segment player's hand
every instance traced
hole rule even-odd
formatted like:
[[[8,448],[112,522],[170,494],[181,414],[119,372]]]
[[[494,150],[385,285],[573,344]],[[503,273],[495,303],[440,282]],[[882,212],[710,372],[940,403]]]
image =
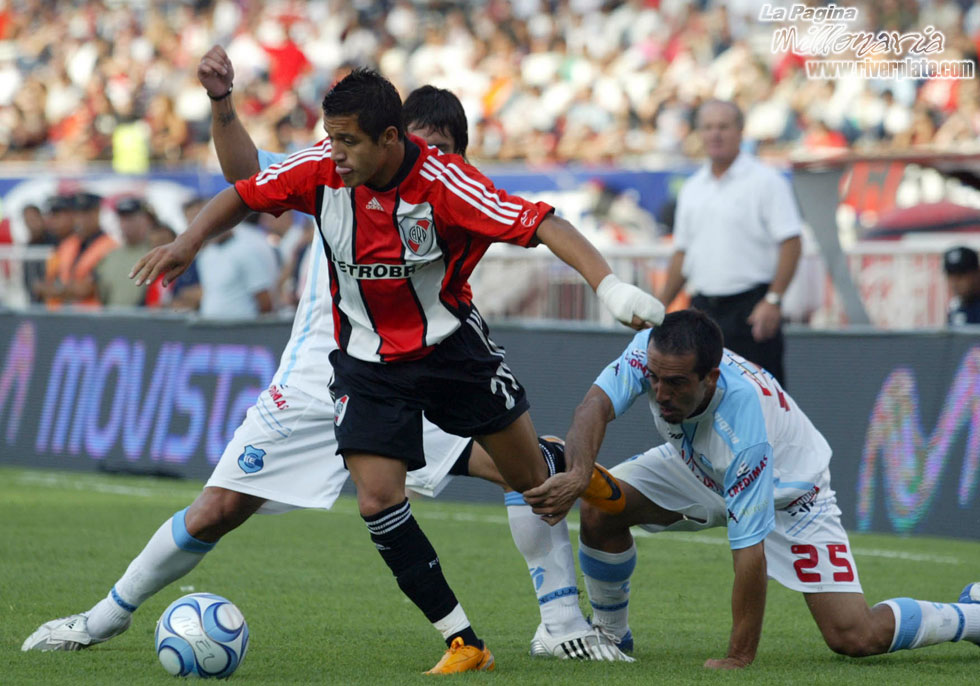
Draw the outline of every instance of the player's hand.
[[[137,286],[154,282],[160,274],[164,274],[163,286],[167,286],[188,268],[200,248],[185,232],[170,243],[153,249],[139,260],[130,272],[129,277],[134,280]]]
[[[596,291],[597,296],[603,304],[613,315],[620,322],[637,330],[658,325],[663,321],[665,314],[665,309],[662,303],[650,294],[643,291],[635,286],[623,282],[614,275],[609,273],[600,283]]]
[[[707,669],[722,670],[732,670],[746,668],[751,662],[739,658],[727,657],[723,659],[710,659],[706,660],[703,666]]]
[[[540,515],[549,525],[555,525],[565,517],[578,498],[588,485],[588,479],[584,483],[575,475],[568,472],[561,472],[550,477],[540,485],[526,491],[522,494],[526,503],[531,506],[534,513]]]
[[[220,97],[226,94],[231,89],[234,78],[234,69],[231,61],[222,47],[215,44],[201,59],[197,71],[198,78],[201,84],[212,97]]]
[[[779,305],[772,304],[764,300],[760,300],[755,306],[746,321],[751,325],[753,338],[757,342],[761,342],[773,338],[778,332],[782,316],[781,309]]]

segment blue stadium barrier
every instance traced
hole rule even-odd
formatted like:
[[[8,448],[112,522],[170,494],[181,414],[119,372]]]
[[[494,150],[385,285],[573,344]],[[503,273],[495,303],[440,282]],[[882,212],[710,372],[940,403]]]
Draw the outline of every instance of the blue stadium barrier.
[[[272,376],[289,333],[289,321],[212,324],[172,316],[51,313],[36,311],[0,313],[0,465],[153,474],[205,479],[247,409]],[[854,530],[929,534],[980,539],[980,332],[873,333],[826,333],[799,329],[788,332],[786,365],[789,391],[833,446],[832,475],[847,528]],[[565,433],[575,406],[606,362],[616,357],[631,334],[564,324],[494,325],[494,339],[507,347],[509,364],[528,389],[536,426],[541,433]],[[661,442],[642,402],[611,426],[599,460],[608,466]],[[474,480],[456,479],[445,492],[449,498],[499,501],[500,490]]]

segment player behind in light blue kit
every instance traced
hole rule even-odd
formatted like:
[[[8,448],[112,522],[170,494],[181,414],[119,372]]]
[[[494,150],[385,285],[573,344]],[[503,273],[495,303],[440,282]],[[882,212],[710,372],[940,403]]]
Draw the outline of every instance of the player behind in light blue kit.
[[[734,564],[731,637],[726,657],[706,660],[707,668],[742,668],[755,659],[764,614],[767,576],[802,594],[828,646],[837,653],[858,657],[964,639],[980,643],[980,584],[968,584],[957,603],[933,603],[904,598],[891,599],[868,608],[830,481],[831,450],[824,438],[770,374],[723,347],[722,330],[706,315],[694,309],[668,314],[660,327],[637,334],[620,357],[607,365],[576,410],[565,442],[568,461],[591,463],[600,448],[608,423],[620,416],[640,397],[647,397],[657,431],[668,441],[611,469],[625,493],[625,509],[615,516],[582,504],[580,560],[596,624],[617,636],[624,647],[632,646],[633,637],[628,622],[630,583],[637,559],[630,526],[641,526],[649,531],[690,531],[726,526]],[[560,512],[562,503],[526,494],[532,504],[539,503],[545,511]]]
[[[132,612],[147,598],[194,568],[222,535],[239,526],[254,512],[276,512],[299,507],[331,508],[348,475],[337,452],[331,424],[336,410],[328,392],[332,369],[327,356],[335,348],[330,300],[321,296],[329,287],[322,242],[317,236],[311,245],[307,276],[291,337],[284,350],[279,370],[227,447],[205,489],[193,505],[165,523],[102,601],[88,612],[46,623],[24,642],[23,650],[74,650],[103,642],[129,628]],[[507,495],[508,517],[514,538],[534,575],[542,620],[531,646],[535,654],[602,660],[627,660],[606,637],[588,625],[578,607],[574,562],[566,525],[548,526],[514,493]],[[213,136],[221,165],[228,181],[245,178],[285,157],[256,149],[236,115],[229,97],[234,71],[222,48],[214,47],[201,61],[198,75],[213,101]],[[471,441],[447,434],[425,421],[423,436],[427,466],[408,475],[407,487],[426,495],[437,495],[454,474],[473,475],[504,486],[503,480],[486,451]],[[458,100],[450,92],[424,86],[411,94],[404,107],[407,129],[444,151],[465,154],[467,140],[465,115]]]

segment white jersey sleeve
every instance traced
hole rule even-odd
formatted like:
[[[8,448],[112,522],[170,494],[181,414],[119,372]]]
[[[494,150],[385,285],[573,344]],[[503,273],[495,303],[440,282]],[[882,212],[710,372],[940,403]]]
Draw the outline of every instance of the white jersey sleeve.
[[[650,386],[646,363],[646,352],[651,331],[647,329],[636,334],[619,358],[608,364],[594,383],[605,392],[612,402],[617,417],[623,414],[640,395],[646,394]]]

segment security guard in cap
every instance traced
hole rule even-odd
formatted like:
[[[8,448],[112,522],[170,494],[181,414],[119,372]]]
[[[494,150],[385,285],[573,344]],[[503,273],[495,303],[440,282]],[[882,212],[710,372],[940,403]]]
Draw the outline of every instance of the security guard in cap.
[[[944,268],[953,298],[951,299],[948,320],[950,325],[980,324],[980,264],[977,251],[965,246],[958,246],[948,250],[944,255]]]
[[[45,277],[42,282],[34,284],[34,294],[36,299],[53,306],[60,301],[64,286],[62,277],[77,257],[78,243],[74,230],[74,195],[60,194],[47,199],[44,215],[45,223],[57,246],[47,260],[45,267]]]
[[[133,307],[146,305],[147,288],[138,286],[128,277],[134,263],[152,248],[150,241],[150,233],[154,226],[155,219],[151,209],[140,197],[125,197],[115,202],[115,210],[118,217],[123,243],[103,258],[95,270],[97,291],[102,304],[108,307]]]
[[[52,308],[68,303],[87,306],[97,306],[96,288],[92,272],[104,256],[117,247],[116,241],[102,232],[99,221],[99,215],[102,197],[89,192],[80,192],[73,197],[74,233],[63,240],[56,250],[54,269],[50,279],[45,282],[43,295],[46,303]]]

